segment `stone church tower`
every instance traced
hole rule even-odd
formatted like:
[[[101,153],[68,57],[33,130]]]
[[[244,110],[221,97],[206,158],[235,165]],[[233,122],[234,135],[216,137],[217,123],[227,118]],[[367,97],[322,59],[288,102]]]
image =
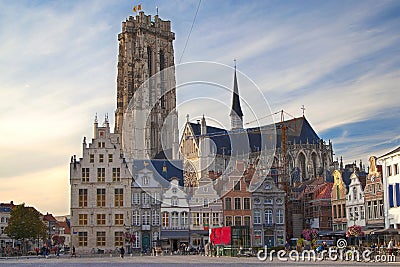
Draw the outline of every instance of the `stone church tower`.
[[[122,25],[122,32],[118,35],[119,45],[117,85],[117,109],[115,113],[115,133],[119,133],[123,141],[124,149],[127,158],[143,159],[148,158],[175,158],[177,153],[178,135],[176,101],[174,59],[173,42],[175,36],[171,29],[171,21],[162,21],[157,14],[154,18],[141,12],[136,17],[130,16]]]

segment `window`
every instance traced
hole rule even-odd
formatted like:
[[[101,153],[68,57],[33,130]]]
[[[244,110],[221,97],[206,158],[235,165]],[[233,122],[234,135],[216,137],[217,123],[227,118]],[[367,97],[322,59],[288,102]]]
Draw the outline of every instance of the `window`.
[[[108,154],[108,161],[109,163],[113,162],[113,155],[112,154]]]
[[[283,199],[282,198],[278,198],[277,200],[276,198],[276,204],[281,205],[279,204],[283,204]]]
[[[392,175],[392,171],[391,166],[387,166],[387,176],[391,176]]]
[[[133,193],[132,198],[132,204],[134,204],[139,205],[140,203],[140,193]]]
[[[242,224],[242,217],[240,216],[235,216],[235,226],[241,226]]]
[[[115,225],[123,225],[124,223],[124,218],[123,214],[115,214]]]
[[[172,188],[172,193],[175,194],[177,193],[177,188]]]
[[[99,154],[99,163],[103,163],[104,161],[104,154]]]
[[[210,217],[209,219],[210,214],[208,213],[203,213],[203,226],[205,227],[209,227]]]
[[[181,215],[181,227],[186,228],[188,228],[188,212],[182,212]]]
[[[237,180],[234,186],[234,191],[240,191],[241,189],[240,179],[238,182]]]
[[[140,226],[140,215],[138,210],[134,210],[136,211],[133,211],[132,217],[133,221],[132,220],[133,225],[138,226]]]
[[[389,207],[392,208],[394,207],[395,199],[394,189],[394,185],[390,184],[388,186],[389,205]]]
[[[259,198],[255,198],[254,201],[255,204],[260,204],[261,202]]]
[[[146,192],[142,192],[142,204],[145,205],[149,205],[150,203],[150,197]]]
[[[148,185],[149,183],[149,178],[147,176],[143,176],[142,179],[142,185]]]
[[[146,210],[147,211],[143,211],[142,218],[142,225],[150,225],[150,211]]]
[[[82,182],[89,182],[89,168],[82,168]]]
[[[232,216],[226,216],[225,221],[225,226],[232,226]]]
[[[343,216],[343,218],[346,218],[346,208],[345,204],[342,204]]]
[[[264,204],[271,205],[273,204],[273,199],[271,198],[267,198],[264,200]]]
[[[373,218],[377,219],[378,217],[378,205],[377,201],[373,201]]]
[[[88,223],[88,214],[79,214],[79,225],[87,225]]]
[[[124,245],[123,238],[123,232],[121,231],[117,231],[119,232],[115,232],[114,239],[114,244],[116,247],[120,247]]]
[[[261,224],[261,214],[259,210],[255,210],[254,213],[254,218],[253,216],[254,224]]]
[[[241,198],[234,198],[235,211],[236,210],[240,210],[241,208]]]
[[[364,206],[360,206],[360,218],[361,220],[365,219],[365,215]]]
[[[267,183],[265,186],[265,188],[266,190],[270,190],[272,188],[270,183]]]
[[[226,197],[228,198],[225,198],[225,210],[231,210],[232,208],[231,198],[230,197]]]
[[[96,217],[96,221],[97,225],[105,225],[106,223],[106,214],[97,214]]]
[[[112,168],[112,179],[114,182],[119,181],[120,181],[120,168]]]
[[[86,189],[79,189],[78,203],[79,207],[87,207],[88,194],[88,190]]]
[[[78,246],[88,246],[88,233],[86,232],[78,232]]]
[[[98,142],[98,148],[105,148],[105,142]]]
[[[262,239],[262,230],[254,230],[254,245],[257,246],[261,246],[262,242],[261,237]]]
[[[372,184],[372,194],[375,195],[376,193],[376,185],[374,184]]]
[[[89,157],[89,161],[90,163],[94,163],[94,154],[90,154]]]
[[[250,216],[245,216],[244,219],[244,225],[246,226],[250,226],[251,221]]]
[[[393,168],[394,172],[394,175],[398,175],[399,173],[399,169],[398,164],[394,164]]]
[[[100,182],[105,182],[105,168],[97,168],[97,181]]]
[[[169,227],[169,213],[167,212],[163,212],[162,217],[162,225],[164,228]]]
[[[135,240],[133,244],[133,247],[136,248],[140,248],[141,243],[140,240],[140,232],[134,232]]]
[[[284,222],[284,213],[283,209],[279,209],[277,210],[276,223],[279,224],[283,224]]]
[[[209,202],[207,198],[204,198],[203,203],[203,207],[208,207],[209,206]]]
[[[383,218],[382,217],[384,216],[383,207],[383,200],[379,200],[379,217]]]
[[[179,220],[179,216],[177,211],[176,213],[175,211],[171,213],[171,227],[175,229],[178,228],[179,224],[178,225]]]
[[[158,210],[152,210],[152,225],[154,226],[158,226],[160,223],[160,216]]]
[[[358,219],[359,214],[358,211],[358,207],[354,207],[354,214],[352,219],[355,221],[359,220]]]
[[[100,207],[105,207],[106,199],[106,189],[97,189],[97,206]]]
[[[250,198],[244,198],[244,210],[250,210]]]
[[[269,225],[273,224],[273,213],[271,209],[267,209],[266,211],[265,209],[265,222],[268,226]]]
[[[372,219],[372,203],[373,202],[369,201],[367,203],[368,214],[367,212],[368,216],[367,220],[368,219]]]
[[[342,218],[341,205],[338,205],[336,206],[338,210],[338,218]]]
[[[123,207],[123,189],[121,188],[116,188],[115,191],[114,199],[114,203],[115,207]]]
[[[198,212],[194,212],[193,215],[193,225],[196,226],[200,226],[200,213]]]
[[[356,200],[357,200],[357,188],[355,187],[353,187],[353,199]]]
[[[174,197],[171,198],[171,205],[174,206],[178,206],[179,200],[178,202],[178,198],[174,196]]]
[[[153,204],[158,204],[160,200],[160,196],[159,192],[155,192],[154,195],[153,200]]]
[[[219,213],[214,213],[216,212],[212,213],[212,221],[213,227],[215,227],[219,226]]]
[[[97,232],[96,235],[96,245],[99,246],[105,246],[106,244],[106,232],[102,231],[104,232]]]

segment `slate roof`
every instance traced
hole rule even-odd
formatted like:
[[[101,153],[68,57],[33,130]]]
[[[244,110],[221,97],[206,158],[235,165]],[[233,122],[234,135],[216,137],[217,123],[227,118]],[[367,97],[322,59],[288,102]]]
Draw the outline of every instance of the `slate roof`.
[[[236,114],[241,118],[243,117],[243,113],[241,108],[239,94],[238,89],[238,85],[236,73],[236,69],[235,67],[234,78],[234,88],[233,94],[231,111],[230,115],[234,115]]]
[[[176,177],[179,181],[179,186],[184,186],[183,169],[183,160],[158,160],[154,159],[152,160],[134,160],[133,165],[133,169],[134,175],[138,171],[144,168],[146,162],[146,168],[153,171],[155,174],[155,179],[160,178],[165,180],[169,182],[172,177]],[[162,184],[165,185],[165,183]]]
[[[281,147],[282,139],[282,124],[287,127],[287,141],[292,144],[295,143],[317,143],[321,140],[305,117],[299,117],[279,123],[258,127],[239,130],[228,131],[221,128],[211,126],[207,126],[207,136],[210,137],[217,147],[216,153],[219,155],[231,155],[232,153],[231,143],[235,144],[234,151],[238,153],[245,151],[249,151],[249,146],[252,152],[260,151],[262,147],[271,147],[275,146],[274,141],[275,130],[276,132],[276,146],[277,148]],[[190,125],[197,141],[201,134],[201,125],[198,123],[190,123]]]

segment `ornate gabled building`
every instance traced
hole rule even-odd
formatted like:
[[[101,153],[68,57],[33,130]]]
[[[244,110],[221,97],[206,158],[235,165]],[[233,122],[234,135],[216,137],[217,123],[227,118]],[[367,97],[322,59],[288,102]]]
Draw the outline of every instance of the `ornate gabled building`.
[[[347,226],[349,227],[354,225],[358,225],[364,228],[366,226],[365,209],[365,200],[363,184],[360,181],[355,170],[350,177],[351,180],[346,198],[346,205],[347,213],[346,211],[347,222]]]
[[[121,153],[120,137],[119,134],[111,133],[108,119],[106,116],[103,126],[99,126],[96,118],[94,124],[94,135],[91,143],[87,143],[85,137],[82,146],[82,158],[76,159],[76,156],[71,157],[70,168],[71,203],[71,218],[72,246],[75,246],[77,253],[89,253],[94,248],[98,248],[104,250],[110,250],[124,245],[124,241],[123,237],[125,230],[124,225],[131,225],[131,182],[132,178],[126,162]]]
[[[189,243],[189,221],[190,209],[187,194],[179,184],[181,180],[173,177],[170,182],[168,189],[165,190],[162,199],[161,211],[162,217],[162,226],[161,239],[168,240],[169,248],[171,252],[175,252],[179,250],[183,245],[187,246]]]
[[[382,174],[382,165],[376,165],[376,158],[372,155],[369,160],[370,164],[369,171],[367,176],[365,190],[364,189],[366,212],[366,229],[384,229],[384,207],[383,200],[384,194]]]
[[[331,196],[332,214],[332,225],[333,231],[346,231],[347,229],[346,201],[346,197],[347,191],[346,186],[342,178],[342,173],[338,170],[334,170],[333,175],[334,179]]]
[[[152,248],[157,247],[157,243],[160,239],[161,229],[161,199],[163,192],[163,182],[164,178],[160,177],[157,171],[155,171],[152,163],[148,160],[136,160],[134,163],[134,178],[132,184],[132,228],[129,230],[134,237],[132,246],[133,250],[137,250],[140,252],[150,252]],[[130,245],[127,250],[130,254]]]
[[[124,148],[127,158],[142,159],[167,157],[171,159],[176,157],[177,153],[178,134],[176,103],[174,57],[173,42],[175,35],[171,30],[171,22],[161,20],[157,15],[153,17],[144,14],[144,12],[140,12],[136,17],[130,16],[122,25],[122,32],[118,35],[119,45],[117,85],[117,109],[115,113],[115,133],[119,133],[123,141]]]
[[[252,192],[252,204],[253,232],[251,233],[253,246],[261,246],[268,245],[268,247],[279,246],[284,246],[286,238],[285,214],[286,192],[276,186],[275,182],[272,177],[265,177],[259,187]]]
[[[220,196],[214,188],[213,182],[208,176],[200,179],[198,187],[194,189],[194,191],[189,201],[190,209],[190,215],[192,219],[190,223],[190,245],[195,248],[204,247],[209,240],[209,229],[223,226],[223,212],[222,201]]]

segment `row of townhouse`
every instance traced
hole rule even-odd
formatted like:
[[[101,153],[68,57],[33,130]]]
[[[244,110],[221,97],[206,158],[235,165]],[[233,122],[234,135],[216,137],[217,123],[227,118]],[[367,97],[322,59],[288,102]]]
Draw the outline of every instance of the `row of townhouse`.
[[[99,251],[112,251],[125,245],[127,252],[149,252],[156,247],[161,247],[172,252],[189,246],[195,248],[204,246],[209,240],[209,230],[214,227],[231,226],[248,226],[251,234],[251,244],[255,246],[270,245],[284,245],[286,235],[285,228],[285,192],[277,188],[272,178],[259,179],[262,183],[254,190],[250,190],[248,181],[249,171],[243,163],[238,163],[235,171],[226,177],[215,179],[204,177],[199,180],[199,186],[191,189],[184,187],[182,161],[178,160],[138,160],[128,163],[122,155],[119,134],[111,133],[107,118],[101,127],[96,120],[94,124],[94,138],[88,145],[84,137],[82,157],[78,160],[73,155],[70,166],[71,200],[71,241],[79,253],[90,253]]]
[[[359,225],[368,233],[390,228],[398,229],[400,222],[400,218],[399,214],[400,206],[400,177],[399,173],[400,149],[398,148],[378,158],[373,156],[369,158],[370,163],[368,173],[360,172],[354,165],[346,167],[352,171],[347,179],[346,171],[334,170],[334,182],[332,190],[332,208],[333,230],[339,232],[345,232],[350,226]]]

